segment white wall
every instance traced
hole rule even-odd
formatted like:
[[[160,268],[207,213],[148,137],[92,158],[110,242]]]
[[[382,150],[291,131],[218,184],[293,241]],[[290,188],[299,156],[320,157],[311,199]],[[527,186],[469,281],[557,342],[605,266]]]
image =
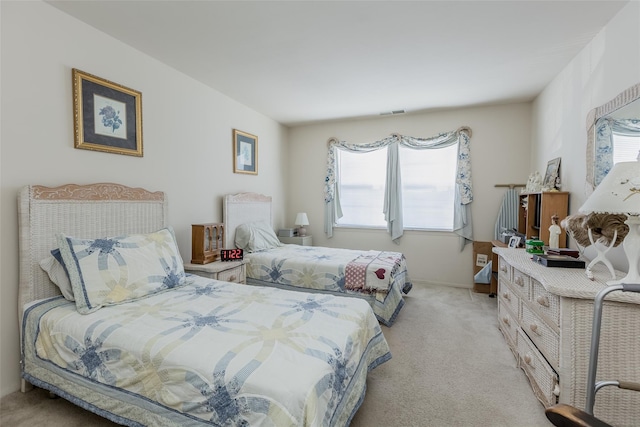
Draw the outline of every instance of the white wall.
[[[549,160],[561,156],[561,178],[563,185],[563,190],[571,192],[570,213],[576,213],[586,199],[585,185],[586,169],[586,149],[587,133],[586,118],[589,111],[615,98],[619,93],[640,82],[640,2],[632,1],[615,16],[587,47],[580,52],[572,61],[545,89],[533,103],[532,170],[544,171]],[[612,250],[608,255],[614,262],[615,267],[624,271],[628,267],[621,246]]]
[[[1,73],[2,95],[0,228],[1,232],[0,331],[0,396],[19,388],[19,349],[17,299],[18,272],[17,193],[22,186],[29,184],[60,185],[68,183],[116,182],[131,186],[166,191],[169,201],[169,221],[175,229],[182,256],[188,260],[191,255],[191,223],[222,221],[222,196],[227,193],[254,191],[272,195],[274,199],[274,215],[276,226],[284,226],[287,129],[279,124],[42,2],[2,2],[1,6]],[[71,68],[76,68],[142,92],[144,158],[74,149]],[[232,131],[233,127],[257,135],[259,139],[259,176],[232,173]]]
[[[332,137],[354,143],[371,142],[395,133],[419,137],[429,137],[458,128],[463,125],[471,127],[472,176],[474,191],[472,211],[475,240],[488,241],[492,239],[498,210],[505,192],[505,188],[495,188],[494,184],[526,183],[530,158],[530,129],[531,103],[516,104],[411,114],[363,120],[334,122],[293,128],[290,132],[290,195],[287,207],[289,225],[293,226],[295,212],[304,211],[308,213],[310,224],[307,231],[313,235],[314,244],[322,246],[402,251],[406,256],[411,277],[415,282],[471,287],[473,283],[472,247],[468,244],[463,253],[459,251],[458,237],[454,233],[414,231],[406,231],[399,245],[394,244],[385,230],[371,230],[336,228],[332,239],[327,239],[323,231],[323,186],[326,173],[327,140]]]

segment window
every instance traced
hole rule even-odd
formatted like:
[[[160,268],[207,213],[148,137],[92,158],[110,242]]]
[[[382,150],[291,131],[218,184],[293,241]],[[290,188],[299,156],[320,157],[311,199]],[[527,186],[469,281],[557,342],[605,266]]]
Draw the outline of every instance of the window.
[[[403,223],[405,229],[453,230],[454,196],[458,143],[445,148],[416,150],[401,146],[399,151],[402,182]],[[340,168],[339,174],[340,180],[338,184],[343,217],[337,220],[337,224],[343,226],[376,227],[387,228],[383,210],[386,174],[387,148],[367,152],[351,152],[343,150],[337,150]]]
[[[635,161],[638,157],[638,153],[640,152],[640,137],[619,134],[614,132],[612,136],[613,146],[613,164],[621,162]]]
[[[338,185],[343,216],[337,221],[338,225],[374,227],[386,227],[383,209],[385,186],[386,162],[387,148],[366,152],[350,152],[343,150],[337,150],[340,168]]]

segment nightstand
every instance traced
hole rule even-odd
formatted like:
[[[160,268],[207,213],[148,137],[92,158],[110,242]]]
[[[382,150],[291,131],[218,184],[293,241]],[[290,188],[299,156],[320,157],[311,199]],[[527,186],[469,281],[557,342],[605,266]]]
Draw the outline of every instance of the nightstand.
[[[232,282],[242,284],[246,284],[246,260],[240,261],[231,261],[227,262],[217,261],[206,264],[201,264],[185,263],[184,266],[185,272],[216,280]]]
[[[303,246],[313,246],[312,238],[311,234],[306,236],[302,236],[284,237],[278,237],[281,242],[287,244],[295,244]]]

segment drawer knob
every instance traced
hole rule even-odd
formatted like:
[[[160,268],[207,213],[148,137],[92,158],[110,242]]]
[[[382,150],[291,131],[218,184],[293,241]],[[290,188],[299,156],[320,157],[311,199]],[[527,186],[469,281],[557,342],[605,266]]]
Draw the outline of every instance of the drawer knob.
[[[510,326],[510,322],[508,318],[506,317],[505,317],[501,320],[503,320],[503,324],[504,323],[508,326]]]
[[[541,336],[541,334],[538,329],[538,325],[534,323],[530,325],[530,330],[535,333],[539,336]]]
[[[542,295],[539,295],[536,300],[538,303],[539,304],[545,307],[549,307],[549,301],[547,297]]]
[[[504,292],[503,294],[503,298],[506,300],[510,301],[510,294],[508,292]]]
[[[500,268],[500,269],[502,272],[506,272],[507,270],[507,269],[505,265],[501,265]]]
[[[532,362],[532,356],[530,354],[526,354],[523,359],[524,359],[525,363],[530,366],[533,367]]]
[[[229,277],[229,281],[231,282],[235,282],[237,278],[236,275],[232,275]]]
[[[524,286],[524,281],[522,277],[520,276],[516,276],[515,281],[516,284],[520,286]]]

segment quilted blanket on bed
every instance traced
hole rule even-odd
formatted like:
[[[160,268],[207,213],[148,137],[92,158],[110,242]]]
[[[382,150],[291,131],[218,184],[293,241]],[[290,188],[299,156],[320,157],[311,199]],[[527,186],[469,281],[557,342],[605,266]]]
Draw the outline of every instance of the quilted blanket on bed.
[[[386,293],[394,283],[398,284],[401,290],[408,292],[405,286],[408,281],[406,262],[403,254],[392,252],[366,251],[335,248],[292,245],[285,245],[281,247],[245,255],[249,261],[247,272],[248,277],[276,284],[295,286],[310,289],[330,291],[359,290],[372,290]],[[370,275],[366,274],[368,264],[379,266],[372,270]],[[384,272],[376,272],[380,268],[384,268]],[[364,264],[364,271],[359,271]]]
[[[361,254],[356,258],[348,263],[345,268],[345,288],[365,292],[388,292],[390,287],[392,275],[402,266],[403,254],[396,252],[370,251],[367,253]]]
[[[116,306],[106,307],[87,315],[78,314],[73,303],[60,298],[34,305],[26,311],[23,332],[25,339],[23,376],[36,384],[47,385],[50,370],[69,380],[81,378],[91,391],[91,384],[105,388],[110,393],[121,390],[129,401],[152,407],[145,416],[159,414],[159,418],[144,420],[143,425],[158,425],[163,420],[178,419],[173,425],[224,426],[256,425],[265,426],[340,426],[348,424],[363,398],[367,371],[391,358],[388,346],[370,306],[364,300],[234,284],[190,276],[194,283],[174,290]],[[66,391],[72,401],[84,398],[73,394],[74,387],[68,386]]]

